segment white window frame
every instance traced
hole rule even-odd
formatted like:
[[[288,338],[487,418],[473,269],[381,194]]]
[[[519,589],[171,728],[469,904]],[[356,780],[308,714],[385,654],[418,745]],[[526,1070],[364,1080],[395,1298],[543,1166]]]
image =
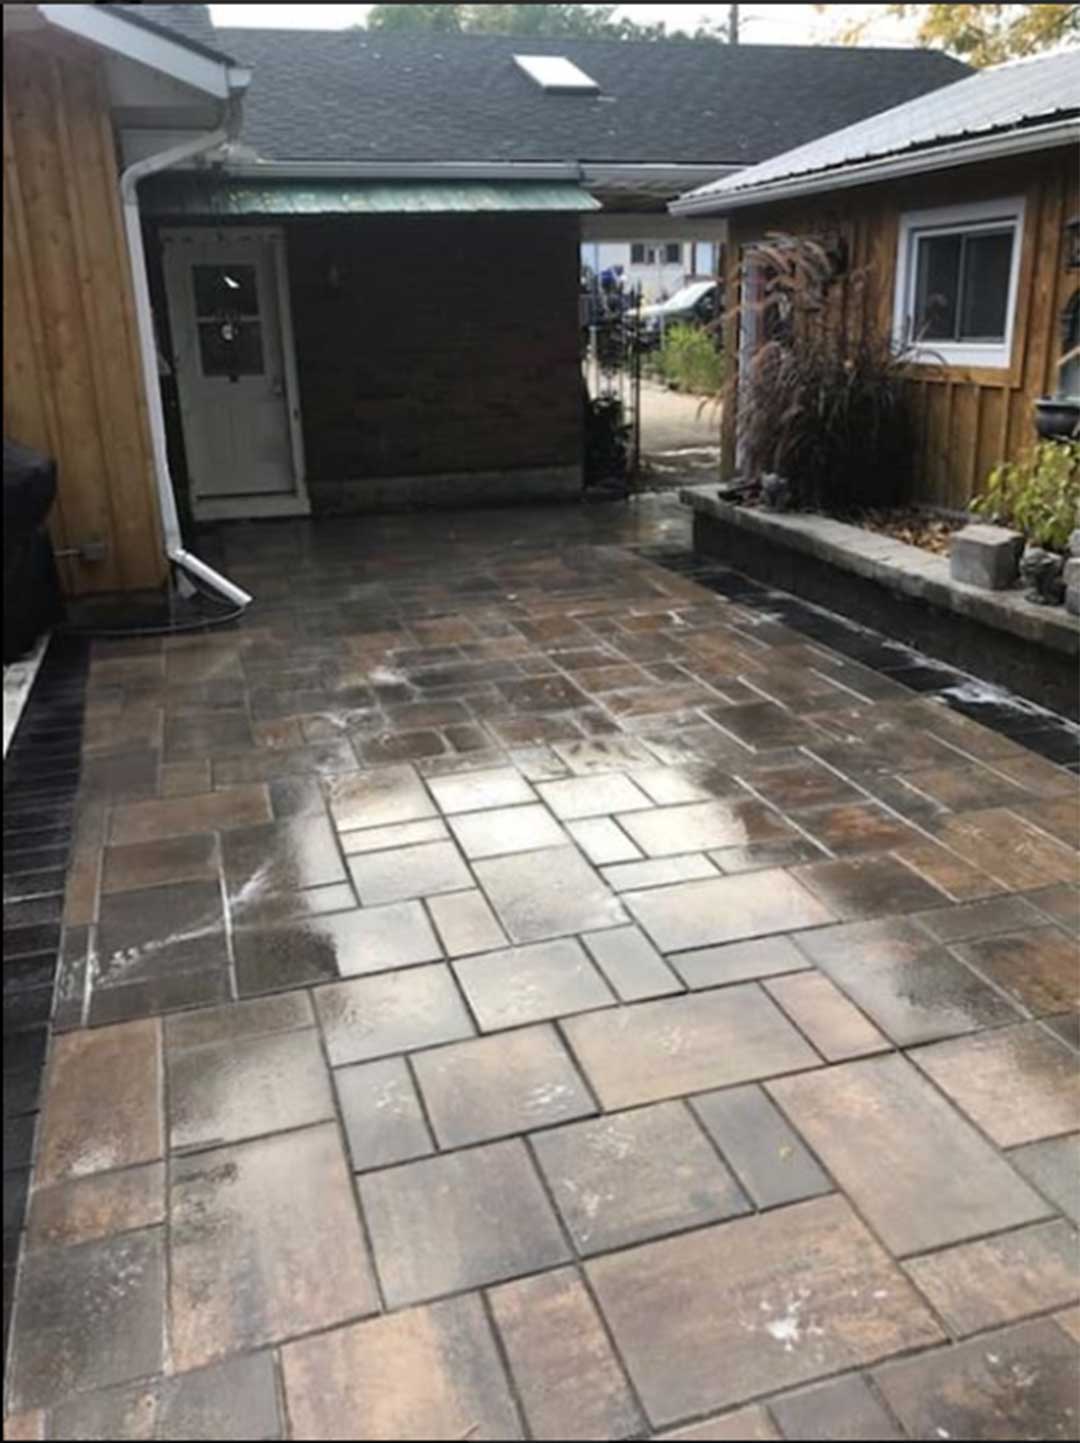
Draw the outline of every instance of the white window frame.
[[[985,369],[1007,369],[1011,366],[1020,264],[1025,232],[1025,200],[1021,195],[998,200],[903,213],[900,217],[894,301],[893,333],[896,344],[920,364]],[[917,249],[920,238],[928,234],[943,235],[1001,228],[1007,225],[1013,229],[1013,242],[1006,308],[1006,334],[1001,342],[926,341],[920,346],[912,346],[909,325],[913,314],[917,276]]]

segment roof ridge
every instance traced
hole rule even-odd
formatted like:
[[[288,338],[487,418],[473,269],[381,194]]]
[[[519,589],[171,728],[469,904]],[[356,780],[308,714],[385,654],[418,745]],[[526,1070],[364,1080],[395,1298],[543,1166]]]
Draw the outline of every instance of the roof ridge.
[[[677,33],[656,39],[606,36],[552,36],[486,32],[420,31],[411,32],[370,30],[360,24],[337,27],[215,25],[215,33],[233,36],[251,35],[268,36],[350,36],[403,46],[430,41],[452,45],[481,44],[496,41],[516,41],[522,44],[619,47],[694,46],[713,53],[782,52],[788,53],[809,51],[833,55],[935,55],[959,67],[971,70],[964,62],[944,52],[917,45],[876,45],[872,46],[816,43],[741,42],[734,48],[721,41]]]

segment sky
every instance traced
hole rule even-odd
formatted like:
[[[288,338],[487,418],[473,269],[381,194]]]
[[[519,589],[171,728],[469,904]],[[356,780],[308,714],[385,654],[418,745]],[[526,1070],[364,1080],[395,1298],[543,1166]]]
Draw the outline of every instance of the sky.
[[[881,4],[829,4],[822,15],[814,4],[742,4],[741,37],[744,43],[818,43],[830,41],[851,20],[869,19],[864,44],[912,44],[911,26],[885,15]],[[210,8],[216,24],[320,28],[337,28],[361,22],[370,5],[316,4],[212,4]],[[664,21],[669,29],[692,29],[703,19],[726,18],[729,5],[651,4],[627,4],[619,7],[620,13],[641,22]]]

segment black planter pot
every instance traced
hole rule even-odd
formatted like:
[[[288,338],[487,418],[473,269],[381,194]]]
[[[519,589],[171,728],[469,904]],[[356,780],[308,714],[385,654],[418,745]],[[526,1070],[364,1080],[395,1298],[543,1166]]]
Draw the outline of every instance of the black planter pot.
[[[1080,435],[1080,400],[1066,397],[1052,396],[1039,398],[1035,402],[1035,425],[1038,435],[1044,439],[1072,439]]]

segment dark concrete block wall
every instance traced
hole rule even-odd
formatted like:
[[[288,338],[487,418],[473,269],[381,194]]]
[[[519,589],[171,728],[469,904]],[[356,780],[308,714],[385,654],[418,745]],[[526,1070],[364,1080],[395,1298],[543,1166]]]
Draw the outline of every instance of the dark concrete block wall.
[[[512,474],[576,468],[581,464],[582,418],[577,304],[579,219],[576,215],[386,216],[290,224],[287,242],[308,475],[315,504],[330,495],[346,506],[350,487],[362,492],[364,480],[391,477],[443,477],[450,488],[456,473],[508,473],[508,492],[512,493]]]

